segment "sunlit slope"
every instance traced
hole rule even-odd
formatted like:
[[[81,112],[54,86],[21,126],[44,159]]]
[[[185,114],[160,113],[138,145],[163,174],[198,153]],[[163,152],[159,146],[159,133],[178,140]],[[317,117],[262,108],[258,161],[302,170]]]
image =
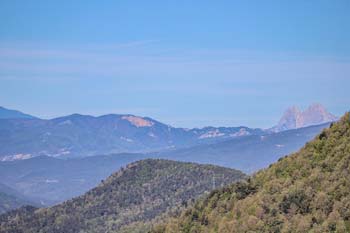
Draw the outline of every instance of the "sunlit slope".
[[[197,202],[194,206],[186,211],[178,218],[169,219],[167,223],[154,228],[154,232],[289,232],[350,232],[350,116],[348,112],[339,122],[333,124],[319,135],[312,141],[308,143],[298,152],[279,160],[268,168],[259,172],[248,181],[232,185],[228,187],[214,191],[205,199]]]

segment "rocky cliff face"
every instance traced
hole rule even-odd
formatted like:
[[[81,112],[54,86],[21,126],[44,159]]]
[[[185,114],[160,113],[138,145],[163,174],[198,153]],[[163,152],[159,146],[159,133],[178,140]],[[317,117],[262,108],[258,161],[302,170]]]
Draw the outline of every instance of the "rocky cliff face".
[[[336,121],[338,118],[332,114],[327,111],[324,106],[323,106],[319,104],[313,104],[302,113],[301,126],[299,127],[303,127],[311,125],[333,121]]]
[[[337,117],[327,111],[325,107],[320,104],[311,104],[306,110],[302,111],[297,107],[293,106],[287,109],[283,115],[279,122],[275,127],[271,128],[271,131],[276,132],[293,129],[305,127],[313,125],[316,125],[328,122],[336,121]]]

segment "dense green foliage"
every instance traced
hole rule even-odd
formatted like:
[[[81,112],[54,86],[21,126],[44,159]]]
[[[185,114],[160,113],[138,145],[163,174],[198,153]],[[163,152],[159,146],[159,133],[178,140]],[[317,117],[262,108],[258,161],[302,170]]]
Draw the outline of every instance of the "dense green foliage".
[[[35,209],[26,207],[0,216],[0,232],[27,232],[57,233],[82,232],[145,232],[153,222],[158,221],[165,215],[177,214],[195,199],[207,191],[212,190],[216,187],[223,186],[246,177],[244,174],[236,170],[209,165],[203,165],[165,160],[156,160],[148,159],[133,163],[111,176],[97,187],[88,192],[84,195],[50,208]]]
[[[185,211],[177,218],[169,218],[165,224],[154,227],[153,232],[218,232],[222,233],[229,232],[311,232],[338,232],[350,232],[350,116],[348,112],[340,121],[331,125],[329,129],[325,130],[312,141],[308,143],[298,152],[283,158],[268,168],[257,173],[245,182],[241,182],[212,192],[208,197],[198,201],[191,207]]]

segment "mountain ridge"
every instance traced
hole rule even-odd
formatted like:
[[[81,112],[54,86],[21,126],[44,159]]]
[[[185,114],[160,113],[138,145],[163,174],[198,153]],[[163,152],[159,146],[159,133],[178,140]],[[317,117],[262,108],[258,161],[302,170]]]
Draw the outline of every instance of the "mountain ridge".
[[[73,114],[72,115],[51,119],[53,120],[29,119],[4,119],[0,120],[0,143],[4,146],[0,148],[0,160],[7,160],[24,159],[41,155],[46,155],[56,157],[76,157],[116,153],[134,153],[158,151],[174,148],[188,147],[194,145],[212,142],[225,139],[255,134],[262,134],[265,132],[260,129],[253,129],[246,127],[209,127],[201,129],[191,129],[175,128],[148,117],[140,117],[129,114],[122,115],[118,114],[110,114],[97,117],[87,115]]]
[[[28,233],[37,231],[62,233],[91,232],[121,232],[122,228],[127,232],[133,232],[137,229],[141,232],[145,232],[145,228],[149,229],[151,223],[164,214],[176,213],[194,199],[215,188],[237,181],[246,177],[241,171],[210,165],[203,165],[192,163],[186,163],[167,160],[147,159],[134,162],[114,173],[96,187],[84,194],[58,205],[49,208],[37,209],[26,207],[0,215],[0,232],[24,232]]]
[[[246,181],[215,190],[205,198],[197,202],[177,217],[168,219],[165,223],[154,227],[152,233],[185,232],[218,232],[222,233],[235,232],[322,232],[332,232],[345,233],[350,231],[350,182],[348,178],[350,173],[350,114],[346,113],[338,122],[331,124],[329,128],[324,130],[316,137],[297,152],[282,158],[277,162],[255,174]]]
[[[113,155],[107,155],[93,156],[84,158],[66,159],[67,160],[44,156],[38,156],[31,159],[0,162],[0,182],[23,194],[27,197],[37,201],[46,206],[51,206],[80,195],[98,185],[100,181],[129,163],[150,157],[142,154],[117,154]]]
[[[324,123],[324,124],[289,130],[279,132],[270,134],[258,135],[252,135],[230,139],[210,144],[198,145],[188,148],[183,148],[172,151],[158,152],[159,156],[163,158],[174,159],[181,161],[197,162],[207,164],[214,164],[237,169],[249,174],[253,173],[261,169],[266,167],[270,164],[275,162],[281,157],[298,150],[306,143],[311,140],[325,128],[329,127],[330,123]]]
[[[4,107],[0,106],[0,119],[38,119],[38,118],[33,116],[16,110],[8,109]]]
[[[240,170],[248,174],[255,172],[259,169],[267,167],[271,163],[275,162],[281,157],[292,152],[296,151],[306,143],[320,133],[322,129],[329,126],[329,124],[325,124],[318,126],[313,126],[261,136],[246,136],[217,142],[206,145],[204,144],[191,147],[164,151],[163,152],[140,154],[135,153],[100,155],[79,158],[63,159],[45,156],[40,156],[24,160],[20,160],[0,162],[0,181],[17,190],[48,206],[58,203],[82,194],[92,188],[114,171],[127,164],[141,159],[152,158],[167,159],[188,162],[192,162],[204,164],[211,164]]]
[[[147,153],[192,147],[193,146],[210,144],[231,139],[254,135],[259,136],[271,133],[279,132],[304,126],[312,125],[335,119],[333,115],[329,114],[321,105],[313,105],[306,110],[304,114],[295,108],[289,109],[278,125],[270,130],[241,126],[237,127],[208,127],[188,129],[173,127],[148,117],[142,117],[130,114],[109,114],[98,116],[75,114],[55,118],[48,120],[34,118],[0,119],[0,161],[20,160],[42,155],[64,158],[83,157],[103,154],[126,153]]]

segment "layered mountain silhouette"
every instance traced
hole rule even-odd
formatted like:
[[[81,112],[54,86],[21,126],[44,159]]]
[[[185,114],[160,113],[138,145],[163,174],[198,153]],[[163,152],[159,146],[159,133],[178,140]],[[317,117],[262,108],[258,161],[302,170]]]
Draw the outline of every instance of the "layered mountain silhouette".
[[[313,126],[298,129],[263,135],[255,135],[240,137],[209,144],[204,144],[191,147],[174,150],[168,150],[161,152],[141,154],[137,153],[100,155],[71,159],[62,159],[45,156],[40,156],[24,160],[20,160],[0,162],[0,181],[33,199],[46,205],[56,204],[82,194],[95,186],[102,180],[122,166],[137,160],[149,158],[159,158],[191,162],[219,165],[240,170],[246,173],[252,173],[276,161],[281,157],[292,152],[296,151],[322,131],[322,129],[329,126],[329,124]]]
[[[191,129],[175,128],[147,117],[140,117],[132,115],[117,115],[113,114],[97,117],[74,114],[69,116],[57,118],[50,120],[9,118],[0,120],[0,161],[0,182],[23,194],[29,199],[48,205],[59,203],[82,194],[96,185],[110,174],[125,165],[136,160],[148,158],[158,158],[219,165],[241,170],[247,173],[252,173],[276,161],[281,157],[297,150],[325,128],[330,123],[273,133],[259,129],[253,129],[245,127],[207,127],[200,129]],[[134,153],[119,153],[123,151]]]
[[[148,159],[132,163],[112,175],[95,188],[83,195],[50,208],[37,209],[30,207],[24,207],[0,216],[0,232],[9,233],[13,232],[20,233],[43,232],[50,233],[103,232],[147,232],[153,222],[167,215],[176,214],[198,197],[213,189],[246,178],[244,174],[236,170],[209,165],[204,165],[163,160],[156,160]]]
[[[249,174],[266,167],[280,158],[284,156],[300,149],[304,144],[312,139],[324,129],[328,127],[331,123],[326,123],[324,124],[279,132],[261,135],[253,135],[231,139],[211,144],[201,145],[170,151],[160,152],[159,157],[185,161],[189,161],[201,163],[214,164],[237,169]]]
[[[29,158],[42,155],[65,158],[83,157],[96,155],[118,153],[145,153],[183,148],[214,143],[246,136],[261,136],[273,132],[277,132],[330,122],[338,119],[328,112],[320,104],[314,104],[303,112],[294,107],[287,110],[277,126],[269,130],[265,130],[241,126],[237,127],[210,127],[189,129],[173,127],[148,117],[143,117],[127,114],[122,115],[114,114],[105,115],[97,117],[86,115],[75,114],[48,120],[40,119],[15,111],[2,108],[3,114],[0,114],[0,161],[8,161]]]
[[[40,209],[25,207],[0,215],[0,232],[46,232],[50,233],[67,232],[152,232],[156,233],[167,232],[316,232],[349,232],[350,228],[350,182],[348,178],[350,155],[350,116],[348,112],[339,122],[334,123],[296,153],[287,156],[244,181],[234,182],[246,177],[242,173],[229,169],[208,165],[149,159],[133,163],[111,176],[97,187],[81,196],[53,207]],[[205,192],[219,186],[204,197]]]
[[[338,118],[332,114],[327,111],[325,107],[320,104],[311,104],[306,110],[302,111],[297,107],[293,106],[287,109],[277,125],[270,130],[276,132],[293,129],[305,127],[313,125],[316,125],[324,123],[336,121]]]
[[[253,129],[246,127],[208,127],[200,129],[188,129],[172,127],[147,117],[142,117],[131,115],[121,115],[113,114],[96,117],[85,115],[74,114],[68,116],[57,118],[51,120],[33,119],[0,119],[0,160],[5,161],[28,158],[43,155],[67,158],[82,157],[105,154],[131,152],[136,153],[143,152],[141,153],[170,149],[187,147],[200,144],[210,143],[225,139],[251,135],[260,135],[265,132],[260,129]]]

